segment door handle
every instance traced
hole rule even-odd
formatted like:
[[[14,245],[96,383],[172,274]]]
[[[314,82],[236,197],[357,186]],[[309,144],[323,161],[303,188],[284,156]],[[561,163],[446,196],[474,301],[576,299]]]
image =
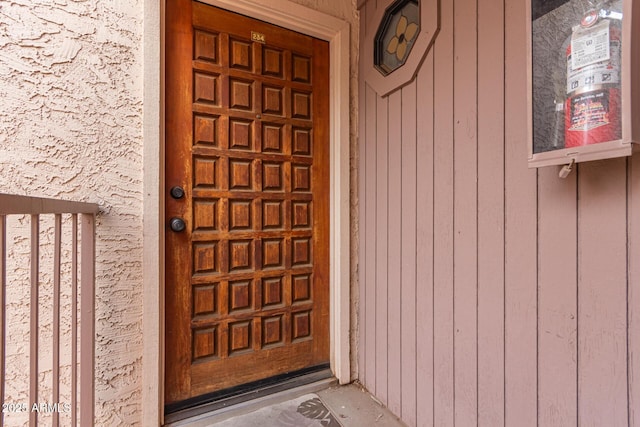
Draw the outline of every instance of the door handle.
[[[172,231],[177,232],[181,232],[185,230],[186,229],[186,225],[183,219],[174,217],[170,221],[170,227]]]

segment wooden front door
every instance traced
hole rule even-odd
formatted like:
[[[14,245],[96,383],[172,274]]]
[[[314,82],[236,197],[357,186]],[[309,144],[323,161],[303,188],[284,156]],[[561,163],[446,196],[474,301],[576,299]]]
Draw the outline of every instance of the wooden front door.
[[[329,362],[329,100],[328,43],[190,0],[168,0],[166,18],[166,266],[165,295],[166,317],[165,402],[169,404],[254,381]]]

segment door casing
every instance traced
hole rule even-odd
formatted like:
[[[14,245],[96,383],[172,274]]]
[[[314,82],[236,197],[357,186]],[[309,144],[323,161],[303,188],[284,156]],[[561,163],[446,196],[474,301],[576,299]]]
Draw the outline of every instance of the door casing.
[[[285,0],[201,0],[202,2],[328,41],[330,45],[330,205],[331,216],[330,223],[330,303],[331,307],[330,348],[331,370],[342,385],[351,381],[350,351],[350,165],[350,27],[348,22]],[[165,1],[144,0],[144,78],[143,101],[144,105],[143,128],[144,149],[143,153],[144,169],[143,183],[145,197],[143,203],[143,251],[144,277],[143,310],[142,425],[163,425],[164,331],[164,193],[164,90],[163,86]]]

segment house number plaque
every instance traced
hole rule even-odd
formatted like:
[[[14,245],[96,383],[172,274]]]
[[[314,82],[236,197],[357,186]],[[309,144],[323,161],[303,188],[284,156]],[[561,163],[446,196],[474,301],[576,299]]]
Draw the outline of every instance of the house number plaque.
[[[252,31],[251,34],[251,40],[259,43],[266,43],[266,39],[265,35],[257,32]]]

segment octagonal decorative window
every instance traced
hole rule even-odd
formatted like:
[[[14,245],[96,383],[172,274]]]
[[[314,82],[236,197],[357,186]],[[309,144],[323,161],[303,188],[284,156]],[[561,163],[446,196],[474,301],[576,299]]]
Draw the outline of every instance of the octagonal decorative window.
[[[415,42],[420,31],[420,9],[419,0],[397,0],[386,9],[377,32],[374,39],[374,63],[377,70],[385,76],[389,74],[404,65]]]
[[[439,31],[439,8],[440,0],[378,0],[368,2],[366,8],[373,7],[374,11],[368,19],[364,37],[363,46],[368,46],[372,48],[362,50],[362,61],[365,65],[364,78],[368,85],[379,95],[384,97],[397,90],[412,81],[416,76],[421,64],[431,47]]]

